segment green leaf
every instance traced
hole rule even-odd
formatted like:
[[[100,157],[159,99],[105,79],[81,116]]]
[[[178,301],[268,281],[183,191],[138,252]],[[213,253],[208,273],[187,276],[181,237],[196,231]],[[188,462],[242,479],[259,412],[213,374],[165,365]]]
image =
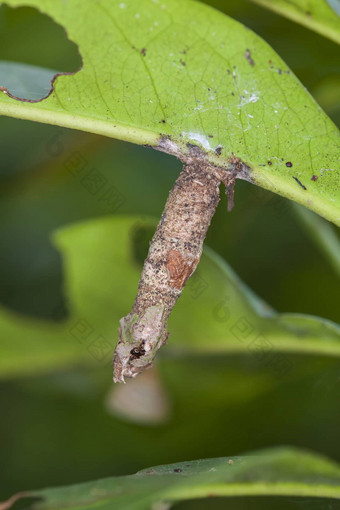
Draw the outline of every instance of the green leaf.
[[[189,499],[206,498],[220,496],[249,496],[253,495],[298,496],[324,498],[340,498],[340,466],[321,456],[291,448],[283,448],[257,452],[249,456],[198,460],[154,467],[139,472],[134,475],[110,478],[61,488],[40,490],[23,494],[23,497],[43,499],[34,504],[34,508],[41,510],[75,508],[88,509],[92,508],[124,510],[132,510],[169,509],[177,502]]]
[[[65,292],[70,316],[65,322],[38,321],[0,308],[1,346],[0,377],[11,377],[47,371],[68,365],[98,363],[107,367],[111,365],[111,360],[117,339],[118,320],[132,307],[137,288],[141,267],[136,257],[136,240],[139,229],[155,223],[135,217],[119,217],[102,219],[64,228],[55,235],[55,242],[63,257]],[[168,346],[160,351],[165,355],[205,354],[246,353],[265,365],[272,364],[279,376],[284,375],[294,364],[287,354],[275,355],[282,352],[291,353],[295,352],[340,357],[340,332],[338,327],[330,321],[310,316],[295,314],[277,314],[248,288],[243,284],[223,259],[206,247],[198,269],[185,288],[168,325],[171,334]]]
[[[7,5],[14,6],[30,5],[49,15],[66,29],[70,39],[78,44],[83,60],[83,68],[71,76],[58,76],[54,90],[48,98],[35,103],[17,101],[6,94],[0,94],[0,114],[84,130],[141,144],[150,144],[182,158],[189,152],[188,143],[200,146],[212,163],[227,168],[236,156],[250,168],[239,176],[298,202],[340,225],[339,201],[340,197],[338,149],[340,133],[275,52],[258,36],[239,23],[205,5],[189,0],[131,0],[127,2],[76,0],[66,3],[61,0],[6,0]]]
[[[251,0],[254,2],[291,19],[307,27],[340,44],[340,4],[339,0]]]

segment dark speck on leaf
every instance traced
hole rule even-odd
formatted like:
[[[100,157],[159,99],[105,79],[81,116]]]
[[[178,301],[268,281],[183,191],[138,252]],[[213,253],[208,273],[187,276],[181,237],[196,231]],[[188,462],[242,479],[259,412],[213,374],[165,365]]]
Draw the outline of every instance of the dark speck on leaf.
[[[266,163],[271,166],[273,164],[271,163],[273,162],[269,161]]]
[[[291,167],[294,165],[289,161],[287,162],[286,163],[286,167]]]
[[[307,189],[300,181],[297,177],[293,176],[293,180],[294,178],[296,182],[305,190],[307,190]]]
[[[280,74],[282,74],[282,70],[280,69],[277,70],[278,74],[282,75]]]
[[[221,155],[222,151],[223,148],[221,146],[217,146],[219,147],[216,147],[215,152],[218,156]]]
[[[167,120],[163,119],[162,118],[161,123],[165,124],[167,122],[165,121]]]
[[[316,180],[317,182],[318,176],[317,175],[313,175],[311,179],[311,180],[315,182]]]
[[[175,468],[174,471],[176,473],[181,473],[182,471],[183,470],[179,468]]]
[[[234,92],[230,92],[232,93],[230,94],[234,96],[235,95]]]
[[[180,62],[182,66],[186,66],[186,64],[181,58]]]
[[[209,138],[213,138],[213,135],[209,134],[211,135],[208,135]]]
[[[146,48],[142,48],[141,53],[143,56],[146,56]]]

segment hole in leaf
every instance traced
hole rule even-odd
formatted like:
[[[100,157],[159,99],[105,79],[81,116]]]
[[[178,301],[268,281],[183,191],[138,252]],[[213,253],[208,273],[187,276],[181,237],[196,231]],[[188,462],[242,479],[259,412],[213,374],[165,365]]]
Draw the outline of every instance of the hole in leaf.
[[[33,8],[27,7],[11,8],[3,4],[0,8],[0,45],[1,49],[0,72],[0,88],[3,92],[16,99],[32,102],[40,101],[48,96],[53,89],[53,82],[59,74],[73,74],[81,68],[82,62],[77,45],[69,40],[63,27],[56,23],[48,16]]]
[[[25,231],[20,230],[8,235],[4,232],[5,237],[1,260],[0,277],[2,284],[0,290],[0,305],[21,315],[58,322],[63,322],[68,316],[68,306],[63,291],[63,272],[61,255],[51,244],[37,234],[26,226]]]
[[[327,0],[327,2],[333,11],[339,16],[340,16],[340,4],[339,0]]]
[[[135,263],[142,267],[147,256],[149,248],[149,245],[156,228],[149,225],[144,225],[141,223],[133,226],[130,232],[131,238],[132,248],[132,252]]]

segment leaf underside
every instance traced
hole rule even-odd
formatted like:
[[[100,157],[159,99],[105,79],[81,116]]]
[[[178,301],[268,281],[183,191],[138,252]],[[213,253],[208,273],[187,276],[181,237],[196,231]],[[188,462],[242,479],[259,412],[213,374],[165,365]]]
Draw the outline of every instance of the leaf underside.
[[[303,204],[336,224],[340,224],[339,145],[339,131],[271,47],[249,29],[210,7],[191,0],[127,0],[123,2],[104,0],[5,0],[10,7],[31,6],[50,16],[66,29],[69,38],[77,44],[83,60],[82,69],[72,75],[59,75],[54,82],[54,89],[49,97],[39,102],[22,102],[10,97],[11,90],[0,93],[0,114],[79,129],[138,143],[161,147],[168,152],[184,158],[188,151],[187,143],[199,146],[211,162],[222,167],[230,167],[230,158],[237,157],[249,167],[249,173],[243,178]]]
[[[42,498],[33,505],[38,510],[84,508],[82,509],[98,508],[104,510],[116,509],[143,510],[171,508],[174,503],[182,500],[222,496],[267,496],[271,495],[282,496],[297,496],[327,498],[340,498],[340,466],[320,456],[291,448],[278,448],[260,452],[254,452],[251,456],[198,460],[150,468],[139,472],[134,475],[105,479],[67,487],[41,490],[24,494],[28,498]]]

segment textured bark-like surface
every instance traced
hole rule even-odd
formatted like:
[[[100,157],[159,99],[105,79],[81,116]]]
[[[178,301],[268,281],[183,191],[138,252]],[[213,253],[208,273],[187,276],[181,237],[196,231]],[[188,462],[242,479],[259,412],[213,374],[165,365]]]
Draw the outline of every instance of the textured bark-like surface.
[[[114,357],[114,382],[123,382],[125,377],[133,377],[151,365],[157,351],[168,340],[167,323],[170,314],[186,282],[195,270],[201,255],[207,231],[219,201],[219,185],[222,180],[230,190],[232,186],[234,178],[226,172],[221,175],[212,170],[212,167],[201,160],[192,159],[190,163],[185,164],[182,171],[169,195],[165,208],[151,243],[139,284],[138,293],[131,313],[120,320],[119,338]]]

